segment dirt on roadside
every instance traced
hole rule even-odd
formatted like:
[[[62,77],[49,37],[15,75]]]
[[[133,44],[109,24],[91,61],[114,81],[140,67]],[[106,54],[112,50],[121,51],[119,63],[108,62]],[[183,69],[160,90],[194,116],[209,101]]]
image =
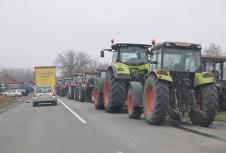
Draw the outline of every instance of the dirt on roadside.
[[[26,97],[10,97],[0,96],[0,113],[4,112],[15,106],[24,102],[27,100],[28,100],[28,99],[27,95]]]

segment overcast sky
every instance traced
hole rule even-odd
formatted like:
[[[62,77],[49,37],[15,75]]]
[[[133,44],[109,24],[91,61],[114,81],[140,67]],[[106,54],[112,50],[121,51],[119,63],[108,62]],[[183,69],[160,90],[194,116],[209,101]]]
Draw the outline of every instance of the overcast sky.
[[[218,44],[226,51],[226,0],[0,0],[0,66],[9,67],[30,67],[44,65],[52,65],[58,53],[66,49],[73,49],[76,51],[83,51],[95,57],[99,57],[99,51],[103,48],[108,48],[110,45],[110,41],[113,37],[116,42],[149,43],[153,37],[158,41],[183,41],[199,43],[205,46],[212,42]]]

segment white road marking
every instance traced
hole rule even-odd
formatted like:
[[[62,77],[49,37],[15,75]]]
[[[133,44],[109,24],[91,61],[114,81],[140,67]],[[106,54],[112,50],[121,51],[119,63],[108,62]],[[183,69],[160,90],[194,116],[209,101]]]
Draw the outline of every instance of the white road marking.
[[[73,115],[83,123],[85,124],[88,122],[86,121],[75,112],[62,101],[58,98],[57,98],[60,103],[64,105],[63,106],[69,110]]]
[[[124,153],[122,151],[118,151],[115,153]]]

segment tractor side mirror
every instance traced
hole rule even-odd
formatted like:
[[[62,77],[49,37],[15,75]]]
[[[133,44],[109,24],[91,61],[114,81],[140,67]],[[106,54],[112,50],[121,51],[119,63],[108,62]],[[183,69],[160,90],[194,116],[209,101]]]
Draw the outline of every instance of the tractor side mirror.
[[[104,57],[104,51],[102,49],[101,53],[101,57]]]

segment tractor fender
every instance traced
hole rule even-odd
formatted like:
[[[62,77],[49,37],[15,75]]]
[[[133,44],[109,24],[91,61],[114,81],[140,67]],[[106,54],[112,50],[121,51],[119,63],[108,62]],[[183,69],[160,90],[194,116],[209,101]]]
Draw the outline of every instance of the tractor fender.
[[[163,70],[159,69],[155,69],[157,70],[150,71],[148,75],[148,76],[153,75],[155,75],[159,80],[163,80],[169,82],[171,82],[172,84],[173,80],[168,71]]]
[[[216,81],[216,80],[213,75],[212,73],[207,72],[204,72],[200,73],[195,73],[195,82],[194,80],[195,87],[206,84],[215,83]]]
[[[133,99],[132,103],[133,101],[133,106],[136,107],[141,107],[142,109],[143,105],[143,86],[141,82],[139,82],[131,81],[130,84],[129,90],[132,90],[133,93],[132,97],[133,95]]]
[[[113,71],[114,75],[115,78],[120,79],[130,79],[130,74],[128,75],[122,75],[124,74],[120,75],[117,73],[117,69],[116,65],[113,65],[109,67],[108,70],[109,71]]]

